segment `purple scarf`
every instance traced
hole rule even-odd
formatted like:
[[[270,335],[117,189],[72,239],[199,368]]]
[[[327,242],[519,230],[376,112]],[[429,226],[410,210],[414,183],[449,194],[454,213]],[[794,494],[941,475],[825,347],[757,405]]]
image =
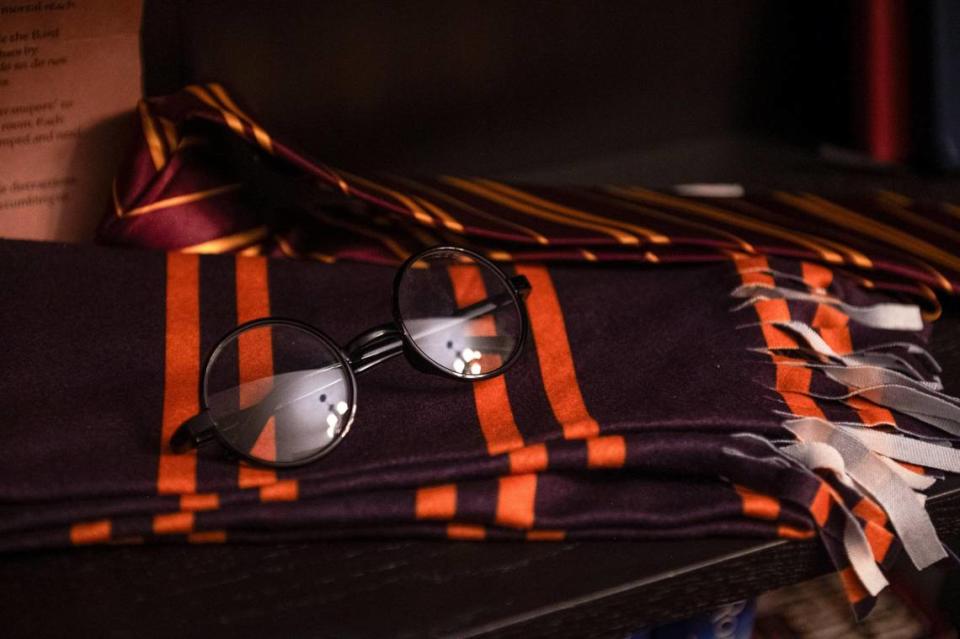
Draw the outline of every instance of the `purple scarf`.
[[[955,401],[938,390],[936,366],[922,347],[938,306],[932,289],[956,292],[960,276],[954,249],[936,249],[890,224],[863,225],[851,204],[803,194],[772,193],[716,202],[635,188],[569,189],[520,187],[480,179],[360,177],[307,161],[254,124],[217,84],[140,104],[143,137],[115,188],[115,207],[100,229],[103,242],[181,252],[158,253],[0,242],[0,286],[9,293],[0,333],[6,337],[0,391],[10,414],[0,460],[0,547],[8,549],[103,542],[269,540],[402,536],[485,539],[683,538],[716,535],[823,539],[857,611],[864,614],[885,582],[882,572],[903,549],[920,568],[944,553],[915,494],[958,461],[952,448],[940,445],[960,435]],[[340,340],[390,317],[390,284],[398,261],[425,244],[462,244],[484,252],[530,280],[531,343],[506,375],[469,386],[423,374],[397,359],[364,377],[358,420],[341,446],[321,462],[295,470],[266,470],[227,460],[217,448],[176,456],[166,448],[171,432],[197,410],[201,358],[235,324],[270,314],[302,319]],[[912,216],[945,225],[950,209],[887,195],[873,199],[878,220]],[[262,255],[306,258],[268,261]]]

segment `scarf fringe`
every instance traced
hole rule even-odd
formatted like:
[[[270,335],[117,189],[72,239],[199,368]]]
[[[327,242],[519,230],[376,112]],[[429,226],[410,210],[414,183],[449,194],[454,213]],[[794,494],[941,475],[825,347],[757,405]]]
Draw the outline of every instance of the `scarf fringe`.
[[[895,540],[919,571],[950,555],[939,539],[925,507],[926,491],[942,478],[929,470],[960,473],[960,451],[951,444],[960,439],[960,400],[943,392],[939,364],[926,349],[908,339],[926,328],[918,305],[886,302],[853,306],[823,285],[769,266],[766,259],[743,255],[734,257],[743,283],[732,290],[730,296],[740,301],[731,312],[755,309],[760,321],[742,324],[738,329],[761,328],[767,345],[749,350],[768,356],[776,368],[776,391],[788,409],[773,411],[785,419],[781,424],[794,438],[768,442],[779,454],[819,478],[827,496],[816,494],[809,510],[845,587],[850,604],[859,619],[867,614],[888,582],[883,572],[891,561],[888,544]],[[860,345],[855,351],[849,341],[848,321],[882,331],[898,331],[908,335],[907,339]],[[842,405],[869,409],[876,418],[869,422],[830,421],[823,408]],[[811,324],[791,318],[788,303],[803,308],[816,304],[817,312]],[[932,436],[911,432],[898,424],[896,415],[904,415],[931,428]],[[829,510],[823,511],[823,499],[829,500]],[[837,339],[839,330],[847,337]]]

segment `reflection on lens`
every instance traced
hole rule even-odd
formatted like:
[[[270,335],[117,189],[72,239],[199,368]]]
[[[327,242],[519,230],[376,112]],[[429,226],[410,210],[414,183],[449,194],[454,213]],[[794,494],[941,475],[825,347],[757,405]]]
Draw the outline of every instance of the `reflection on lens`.
[[[273,321],[249,327],[226,342],[216,351],[209,364],[204,382],[205,402],[219,434],[227,444],[239,452],[262,461],[277,463],[299,462],[319,455],[338,443],[348,428],[353,416],[354,390],[351,376],[344,368],[334,346],[307,328],[281,321]]]
[[[410,338],[427,359],[445,371],[463,377],[487,376],[501,369],[514,355],[518,347],[522,328],[521,312],[512,289],[498,270],[461,252],[447,249],[439,249],[427,253],[409,266],[402,276],[398,288],[398,304],[402,322]]]

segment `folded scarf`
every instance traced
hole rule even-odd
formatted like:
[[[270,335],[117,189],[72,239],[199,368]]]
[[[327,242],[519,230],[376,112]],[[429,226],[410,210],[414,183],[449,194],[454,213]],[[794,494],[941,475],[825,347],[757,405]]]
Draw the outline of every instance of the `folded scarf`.
[[[945,554],[915,494],[959,462],[949,442],[960,436],[957,401],[941,393],[936,365],[923,346],[937,308],[931,286],[955,292],[958,273],[950,253],[928,265],[898,246],[823,224],[806,233],[813,211],[842,206],[804,195],[773,224],[773,201],[710,202],[639,189],[524,189],[483,180],[375,181],[307,161],[254,124],[216,84],[140,105],[143,138],[115,189],[115,206],[100,230],[103,242],[183,251],[166,253],[0,242],[0,283],[8,294],[0,332],[6,339],[0,389],[10,417],[3,427],[10,445],[0,451],[0,549],[104,542],[266,540],[401,536],[488,539],[678,538],[723,535],[822,539],[840,572],[852,605],[863,614],[886,582],[882,572],[902,549],[921,568]],[[533,340],[505,376],[468,385],[423,374],[397,359],[362,378],[357,420],[345,441],[325,459],[300,469],[266,470],[229,460],[216,447],[181,456],[168,451],[169,435],[197,410],[201,358],[236,323],[275,314],[308,321],[341,342],[390,317],[392,265],[418,246],[441,241],[471,246],[505,262],[534,285],[527,303]],[[305,257],[321,262],[264,259],[260,254]],[[226,251],[236,256],[199,256],[195,253]]]

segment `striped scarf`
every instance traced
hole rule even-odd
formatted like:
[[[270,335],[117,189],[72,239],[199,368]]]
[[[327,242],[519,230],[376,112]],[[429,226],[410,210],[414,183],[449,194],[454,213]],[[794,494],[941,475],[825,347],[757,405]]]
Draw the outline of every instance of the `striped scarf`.
[[[0,394],[12,408],[9,440],[24,443],[0,451],[0,548],[174,540],[197,542],[414,536],[459,539],[661,539],[724,535],[823,540],[857,613],[865,614],[886,581],[883,573],[901,552],[922,568],[945,554],[914,491],[928,490],[942,471],[960,471],[951,443],[960,434],[957,401],[942,392],[937,367],[923,346],[940,308],[936,294],[960,291],[956,208],[885,193],[853,201],[801,193],[753,193],[721,200],[631,187],[565,188],[507,184],[480,178],[359,175],[308,160],[257,125],[218,84],[210,84],[139,104],[140,143],[114,184],[114,204],[99,230],[102,243],[167,250],[169,254],[0,242],[0,285],[14,293],[0,324],[7,356],[0,368]],[[225,459],[218,450],[173,456],[166,446],[172,431],[197,411],[201,358],[235,324],[266,315],[295,316],[341,340],[389,317],[390,285],[397,264],[418,248],[442,243],[471,247],[529,279],[532,343],[506,375],[468,386],[417,373],[399,359],[365,376],[358,422],[339,449],[316,465],[268,471]],[[36,374],[25,382],[16,372],[27,366]],[[51,388],[65,401],[48,401]]]

